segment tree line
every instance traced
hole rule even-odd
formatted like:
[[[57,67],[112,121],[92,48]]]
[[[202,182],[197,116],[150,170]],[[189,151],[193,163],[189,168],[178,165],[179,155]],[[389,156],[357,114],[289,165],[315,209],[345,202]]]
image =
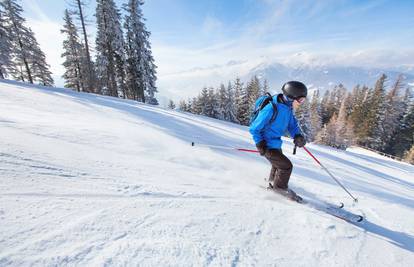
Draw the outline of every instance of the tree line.
[[[379,78],[373,88],[363,85],[356,85],[351,92],[341,84],[326,92],[321,97],[318,90],[311,91],[306,101],[295,109],[296,116],[308,142],[314,142],[327,145],[341,149],[345,149],[353,144],[366,147],[402,158],[406,158],[410,162],[414,162],[414,104],[413,93],[404,83],[404,76],[400,75],[394,83],[389,85],[387,77],[384,73]],[[187,100],[181,100],[178,106],[179,110],[236,123],[243,125],[248,125],[250,116],[257,98],[270,90],[266,80],[262,82],[255,76],[244,85],[239,78],[227,85],[222,84],[217,88],[203,88],[198,96]],[[170,100],[169,108],[175,108],[175,104]]]
[[[95,41],[95,50],[93,51],[89,42],[87,28],[88,20],[84,13],[86,5],[83,0],[67,0],[69,8],[65,10],[63,18],[64,24],[60,32],[65,36],[62,46],[64,51],[62,55],[65,71],[63,75],[64,86],[80,92],[87,92],[130,99],[155,105],[159,104],[155,96],[157,92],[156,83],[156,67],[152,54],[149,40],[150,32],[146,29],[142,8],[143,0],[130,0],[122,6],[124,17],[113,0],[96,0],[96,9],[95,13],[97,34]],[[41,50],[32,30],[26,26],[26,21],[22,16],[23,8],[14,0],[0,0],[0,79],[11,77],[21,81],[51,86],[54,82],[45,55]],[[95,60],[91,59],[94,51]]]

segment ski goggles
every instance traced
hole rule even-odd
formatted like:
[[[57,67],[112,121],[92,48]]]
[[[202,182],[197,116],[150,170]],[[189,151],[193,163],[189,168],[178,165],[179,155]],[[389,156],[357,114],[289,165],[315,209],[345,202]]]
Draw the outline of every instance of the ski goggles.
[[[306,97],[299,97],[295,99],[297,102],[303,104],[301,103],[305,102]]]
[[[304,102],[305,102],[306,97],[300,96],[302,97],[291,98],[293,97],[288,96],[288,98],[287,96],[288,100],[294,102],[292,101],[296,101],[301,104]]]

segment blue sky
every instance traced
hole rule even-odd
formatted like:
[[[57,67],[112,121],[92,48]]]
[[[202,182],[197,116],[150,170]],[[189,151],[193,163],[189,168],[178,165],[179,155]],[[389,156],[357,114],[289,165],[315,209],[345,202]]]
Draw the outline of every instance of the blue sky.
[[[193,68],[224,64],[230,61],[239,61],[263,58],[286,62],[294,55],[304,55],[299,58],[305,62],[310,59],[328,63],[379,67],[383,66],[390,67],[414,63],[414,1],[392,0],[361,1],[341,0],[300,1],[292,0],[147,0],[144,6],[144,15],[147,20],[147,27],[152,33],[151,40],[160,78],[164,75],[185,71]],[[27,18],[47,55],[55,75],[61,75],[62,70],[60,57],[62,37],[59,32],[62,22],[63,12],[69,0],[23,0],[22,4]],[[87,13],[92,21],[89,30],[93,38],[95,0],[88,0],[90,4]],[[119,8],[128,0],[115,0]]]

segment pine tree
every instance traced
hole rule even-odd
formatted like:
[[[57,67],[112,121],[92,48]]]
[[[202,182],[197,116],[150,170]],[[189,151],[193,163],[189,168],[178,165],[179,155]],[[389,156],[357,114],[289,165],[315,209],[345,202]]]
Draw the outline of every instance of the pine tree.
[[[311,122],[310,105],[308,99],[304,99],[306,100],[300,105],[298,107],[295,112],[296,117],[302,131],[306,140],[310,140],[311,138],[311,127],[312,129]]]
[[[170,99],[168,104],[168,108],[171,109],[175,109],[176,107],[175,102],[174,104],[173,100]]]
[[[351,97],[348,93],[341,105],[339,111],[336,123],[335,143],[336,147],[343,149],[345,149],[350,146],[353,142],[353,128],[352,124],[348,121],[347,110],[350,105]]]
[[[214,88],[209,87],[208,94],[207,100],[208,99],[206,103],[205,110],[207,114],[206,115],[213,118],[218,118],[219,114],[218,108],[219,106],[217,94],[215,93]]]
[[[322,144],[334,147],[337,147],[336,136],[337,130],[336,125],[337,127],[337,116],[335,113],[331,118],[330,120],[322,129],[318,134],[316,138],[316,143]]]
[[[227,96],[228,98],[227,103],[225,106],[225,114],[224,116],[226,121],[234,122],[238,123],[236,116],[237,111],[236,108],[236,104],[235,99],[236,99],[234,90],[230,82],[229,82],[226,91],[227,89]]]
[[[311,100],[310,107],[310,130],[308,138],[308,141],[314,141],[319,131],[321,130],[322,126],[321,110],[319,100],[319,92],[320,91],[316,90],[313,95]]]
[[[12,42],[13,60],[15,66],[11,73],[14,78],[24,81],[28,80],[28,82],[33,84],[32,70],[30,66],[31,50],[30,42],[31,38],[29,35],[29,30],[25,25],[24,27],[25,19],[20,15],[23,11],[22,7],[15,2],[15,0],[2,0],[0,4],[3,7],[5,20],[8,24],[10,37],[11,42]]]
[[[236,85],[234,86],[239,89],[238,110],[238,122],[239,120],[241,125],[248,125],[250,116],[251,108],[249,92],[246,85],[246,87],[245,87],[240,83],[236,80]]]
[[[391,146],[393,142],[393,137],[394,137],[400,121],[403,115],[405,107],[401,94],[401,90],[403,86],[404,76],[399,74],[399,76],[391,89],[388,93],[385,100],[385,116],[383,124],[384,132],[383,136],[381,137],[382,141],[385,145],[383,152],[387,153],[392,153],[392,148]]]
[[[91,58],[90,49],[86,27],[86,23],[87,19],[83,11],[86,5],[84,1],[80,0],[72,0],[73,12],[76,16],[80,23],[82,31],[83,41],[81,50],[83,54],[81,55],[84,66],[82,68],[82,73],[83,71],[82,77],[83,91],[88,92],[100,92],[96,87],[97,81],[95,67],[93,62]]]
[[[178,108],[179,110],[184,112],[188,112],[188,105],[185,100],[180,100]]]
[[[218,116],[217,118],[221,120],[226,120],[226,107],[229,100],[229,96],[226,94],[228,93],[224,85],[225,84],[221,84],[217,94],[218,98],[218,106],[217,108]]]
[[[209,109],[210,105],[208,103],[209,99],[208,95],[208,91],[207,87],[204,87],[202,90],[200,95],[199,95],[197,103],[201,109],[201,113],[198,113],[205,116],[208,116],[210,111]]]
[[[84,58],[83,46],[80,42],[76,27],[68,10],[65,10],[64,21],[65,23],[61,32],[66,35],[66,38],[63,42],[63,47],[64,51],[61,56],[65,58],[63,65],[65,68],[65,72],[62,77],[64,78],[65,82],[65,87],[75,89],[79,92],[81,91],[85,91],[84,78],[83,76],[84,72],[83,68]]]
[[[120,21],[120,14],[113,0],[97,0],[96,14],[97,26],[96,48],[97,52],[96,60],[97,68],[97,73],[98,79],[101,83],[102,94],[118,97],[121,93],[125,97],[126,93],[124,81],[125,81],[124,58],[124,47],[123,36]]]
[[[326,90],[323,97],[321,101],[320,108],[321,106],[321,115],[322,125],[324,125],[328,123],[330,119],[330,116],[328,111],[329,109],[329,108],[330,91]]]
[[[261,94],[263,94],[260,83],[259,78],[258,80],[257,76],[254,76],[247,85],[246,88],[246,96],[248,103],[249,108],[248,112],[249,116],[250,114],[254,109],[255,103]]]
[[[368,87],[364,86],[361,89],[358,84],[353,90],[351,96],[353,107],[349,116],[350,121],[354,127],[355,131],[355,135],[354,138],[356,142],[361,144],[366,137],[368,129],[365,123],[365,117],[368,110],[368,97],[370,90]]]
[[[13,68],[12,62],[11,59],[11,42],[9,38],[9,32],[10,30],[4,18],[4,13],[0,4],[0,79],[3,79],[7,77],[7,69]]]
[[[150,32],[146,28],[141,6],[145,3],[141,0],[129,0],[128,4],[124,5],[124,9],[126,12],[124,27],[126,32],[126,55],[127,59],[126,63],[127,77],[127,85],[129,94],[136,100],[153,104],[157,104],[155,97],[157,90],[155,83],[156,81],[156,64],[155,66],[151,50],[151,45],[149,41]]]
[[[235,98],[236,112],[236,118],[238,122],[242,125],[247,125],[246,122],[246,112],[248,112],[248,106],[246,94],[244,90],[243,84],[240,79],[241,78],[236,78],[234,85]]]
[[[383,150],[385,146],[385,144],[382,139],[384,133],[384,129],[385,109],[385,83],[387,78],[385,74],[382,74],[380,78],[377,81],[369,102],[369,109],[366,118],[366,123],[368,130],[368,137],[367,135],[368,146],[374,149]]]
[[[396,132],[392,150],[393,150],[393,154],[403,158],[405,152],[414,144],[414,103],[412,100],[408,105],[408,106],[403,116]]]
[[[53,85],[53,80],[51,76],[51,72],[49,70],[49,66],[46,62],[46,58],[37,41],[32,30],[24,25],[26,20],[20,15],[23,11],[22,7],[13,0],[2,0],[0,4],[3,9],[4,20],[9,31],[13,61],[13,66],[10,70],[10,73],[14,78],[31,83],[38,82],[44,85]]]
[[[203,105],[201,97],[201,95],[197,96],[199,97],[194,97],[191,102],[191,113],[196,114],[202,114],[203,110]]]

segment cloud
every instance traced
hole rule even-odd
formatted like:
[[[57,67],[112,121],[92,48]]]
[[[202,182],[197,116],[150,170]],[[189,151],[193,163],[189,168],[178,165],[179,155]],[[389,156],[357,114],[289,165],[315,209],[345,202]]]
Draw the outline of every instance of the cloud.
[[[215,34],[220,31],[223,27],[224,26],[222,22],[216,17],[209,15],[207,15],[204,20],[202,26],[202,32],[205,34]]]

